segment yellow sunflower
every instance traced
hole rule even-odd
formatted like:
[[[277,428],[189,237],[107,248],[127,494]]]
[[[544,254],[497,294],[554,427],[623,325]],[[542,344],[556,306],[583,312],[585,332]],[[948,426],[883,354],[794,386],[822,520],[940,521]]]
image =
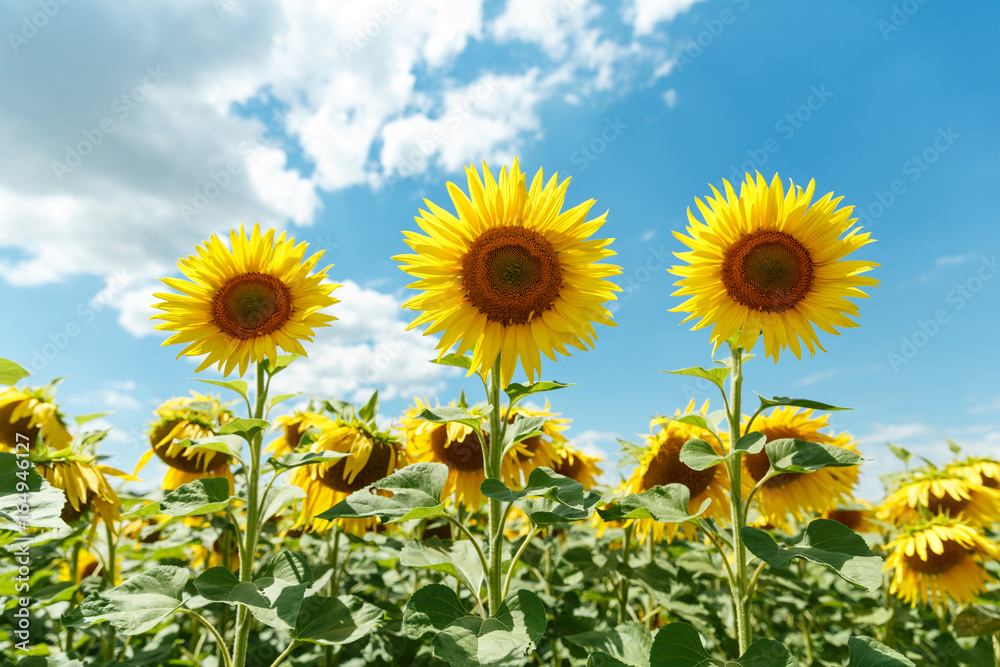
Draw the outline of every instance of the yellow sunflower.
[[[308,494],[293,528],[305,528],[311,532],[328,530],[333,523],[316,517],[354,492],[384,478],[406,464],[406,455],[399,441],[387,434],[371,432],[367,429],[338,419],[333,427],[323,432],[309,448],[310,453],[328,451],[347,453],[351,455],[332,462],[320,463],[298,467],[291,474],[289,482],[302,488]],[[343,530],[359,536],[376,527],[378,519],[340,519]]]
[[[783,529],[789,529],[788,514],[792,515],[796,521],[801,521],[812,513],[822,513],[835,508],[840,503],[850,502],[853,489],[858,482],[859,466],[850,467],[827,468],[811,473],[782,473],[768,480],[756,494],[757,509],[768,524]],[[768,441],[792,438],[843,448],[857,453],[857,444],[847,432],[838,435],[827,434],[820,431],[828,426],[828,415],[813,416],[813,410],[801,410],[791,407],[781,407],[772,411],[770,415],[761,415],[754,421],[752,432],[762,432]],[[770,462],[765,449],[756,454],[743,454],[742,459],[742,476],[743,496],[747,497],[756,484],[768,473]]]
[[[993,489],[1000,489],[1000,463],[990,458],[970,458],[948,466],[946,470],[961,476],[976,484]]]
[[[878,265],[871,262],[841,259],[873,240],[853,226],[852,207],[836,208],[841,200],[830,193],[811,205],[815,184],[812,180],[805,191],[792,183],[787,195],[777,174],[769,186],[758,172],[756,180],[748,173],[738,198],[729,182],[724,181],[725,198],[712,186],[713,197],[695,201],[705,220],[701,223],[688,208],[690,238],[676,231],[675,236],[692,250],[675,254],[688,264],[672,267],[671,272],[681,277],[673,294],[690,298],[672,311],[689,313],[683,322],[701,318],[692,328],[697,329],[712,325],[711,341],[717,346],[739,334],[736,345],[750,351],[762,333],[766,354],[777,360],[782,349],[790,348],[797,358],[801,356],[800,339],[813,355],[816,347],[823,348],[812,325],[832,334],[840,333],[834,328],[858,326],[848,315],[858,317],[858,306],[847,298],[868,297],[860,288],[879,284],[875,279],[861,275]]]
[[[120,502],[105,475],[117,476],[129,480],[135,480],[134,476],[129,475],[108,466],[98,465],[94,457],[82,452],[74,452],[70,448],[49,454],[36,462],[37,471],[53,486],[64,491],[67,499],[60,517],[68,524],[74,524],[86,515],[87,511],[92,511],[92,530],[100,520],[117,535],[117,523],[120,519]]]
[[[173,398],[161,405],[155,412],[157,419],[151,424],[150,437],[151,449],[145,453],[138,463],[135,472],[136,476],[154,455],[169,466],[161,485],[163,489],[173,490],[184,484],[200,479],[212,477],[224,477],[229,480],[231,492],[234,487],[234,480],[230,467],[231,457],[225,453],[179,445],[182,440],[204,438],[215,436],[217,429],[232,419],[232,413],[215,398],[192,391],[192,396]]]
[[[66,428],[63,416],[53,401],[52,385],[48,386],[34,389],[20,389],[9,387],[0,392],[0,451],[15,450],[18,445],[28,444],[29,449],[34,450],[39,434],[47,447],[57,451],[69,447],[72,438]]]
[[[402,421],[402,426],[408,455],[412,462],[438,462],[447,465],[449,474],[441,496],[442,501],[449,500],[468,509],[476,509],[484,501],[479,488],[485,478],[483,445],[475,431],[470,427],[454,422],[438,424],[420,420],[414,417],[429,405],[417,398],[415,405],[408,410]],[[478,406],[471,406],[466,410],[470,414],[486,417]]]
[[[416,252],[392,258],[403,263],[400,268],[419,279],[408,287],[425,291],[406,302],[403,307],[422,312],[409,327],[430,323],[424,334],[443,333],[438,347],[442,355],[455,345],[458,355],[473,349],[472,372],[489,372],[499,354],[501,361],[501,380],[504,387],[510,384],[518,359],[530,383],[540,374],[540,352],[555,362],[555,351],[568,356],[567,345],[583,350],[594,346],[597,337],[592,323],[615,326],[608,311],[602,304],[614,299],[619,287],[603,279],[620,273],[620,268],[598,262],[616,253],[607,248],[611,239],[589,239],[604,224],[606,213],[585,223],[593,199],[561,212],[569,179],[559,183],[556,174],[546,184],[539,169],[529,188],[515,158],[511,169],[501,168],[498,183],[484,163],[482,179],[474,166],[467,167],[469,196],[453,183],[447,185],[458,217],[431,202],[415,221],[428,236],[405,231],[406,243]]]
[[[619,491],[637,494],[657,486],[675,483],[683,484],[690,492],[689,511],[696,511],[707,497],[712,501],[703,516],[722,522],[728,522],[730,507],[726,492],[729,487],[729,477],[724,465],[720,464],[701,471],[695,471],[680,461],[680,451],[688,441],[696,438],[709,442],[719,455],[723,454],[722,448],[710,432],[702,428],[664,417],[652,420],[650,424],[651,435],[645,436],[645,447],[639,458],[639,464]],[[659,523],[649,519],[636,520],[635,533],[640,540],[652,530],[652,540],[659,542],[665,537],[668,543],[673,541],[680,526],[689,541],[695,534],[695,528],[690,524]],[[694,401],[691,400],[684,414],[694,412]],[[707,414],[708,404],[706,400],[699,413]],[[682,414],[678,409],[674,416],[679,418]]]
[[[892,551],[885,563],[885,570],[893,570],[890,591],[915,608],[918,602],[936,608],[938,604],[946,605],[949,598],[959,604],[967,604],[986,590],[986,582],[993,579],[982,564],[987,560],[1000,560],[1000,549],[974,528],[957,519],[939,516],[932,521],[909,527],[897,538],[886,546]]]
[[[162,344],[187,343],[177,357],[207,355],[196,371],[202,370],[214,364],[227,375],[238,365],[241,377],[249,365],[267,358],[274,364],[278,345],[287,352],[307,355],[300,340],[311,341],[315,329],[337,319],[320,311],[339,301],[329,295],[338,285],[323,282],[329,267],[310,275],[324,251],[305,259],[306,243],[295,244],[294,239],[285,240],[284,232],[275,240],[273,228],[262,237],[256,223],[249,238],[243,228],[230,231],[230,249],[216,236],[197,249],[198,253],[178,262],[181,271],[190,281],[163,277],[162,282],[181,293],[159,293],[153,295],[164,300],[153,307],[166,311],[151,318],[165,320],[155,328],[177,332]]]
[[[559,443],[556,448],[558,459],[553,469],[557,473],[574,480],[583,485],[585,489],[590,489],[597,485],[597,478],[604,472],[599,465],[603,459],[585,453],[577,449],[568,443]]]
[[[940,514],[962,519],[971,526],[981,528],[990,526],[1000,518],[1000,491],[973,482],[953,471],[928,470],[905,482],[895,491],[886,498],[881,509],[880,518],[898,525],[912,524],[921,521],[921,507],[926,509],[932,516]]]
[[[538,467],[546,467],[554,469],[559,461],[557,447],[567,441],[561,432],[566,430],[571,419],[559,418],[559,413],[551,413],[551,406],[547,401],[544,409],[525,406],[515,406],[508,416],[508,423],[512,423],[519,418],[540,416],[545,418],[542,428],[542,435],[527,438],[515,444],[503,459],[501,465],[501,478],[509,487],[524,488],[531,471]]]
[[[880,528],[876,521],[875,511],[871,504],[865,501],[855,500],[845,505],[841,505],[823,512],[822,518],[837,521],[857,533],[866,533],[879,532]]]
[[[266,451],[273,452],[275,457],[279,457],[292,451],[298,446],[303,435],[311,429],[322,431],[333,427],[334,421],[325,415],[308,411],[296,411],[289,415],[280,416],[274,420],[274,431],[281,430],[281,435],[268,446]]]

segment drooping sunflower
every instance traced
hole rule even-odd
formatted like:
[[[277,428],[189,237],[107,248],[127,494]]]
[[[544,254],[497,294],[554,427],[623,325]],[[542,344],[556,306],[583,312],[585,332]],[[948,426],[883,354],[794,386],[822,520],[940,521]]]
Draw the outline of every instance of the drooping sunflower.
[[[303,435],[312,429],[321,432],[334,426],[333,420],[326,416],[315,412],[307,411],[296,411],[291,414],[280,416],[274,420],[274,430],[281,430],[281,435],[268,446],[266,451],[273,452],[275,457],[279,457],[292,451],[298,446]]]
[[[690,297],[671,311],[689,313],[683,322],[700,318],[693,329],[712,326],[711,339],[716,347],[739,333],[737,345],[751,351],[759,336],[763,335],[766,354],[777,360],[782,349],[790,348],[797,358],[801,356],[800,338],[812,355],[817,347],[824,352],[813,325],[831,334],[840,333],[834,328],[859,326],[849,316],[859,315],[858,306],[847,299],[867,296],[861,287],[878,285],[878,280],[862,275],[878,264],[843,258],[873,240],[853,226],[852,206],[836,209],[841,199],[830,193],[813,204],[814,180],[804,190],[793,183],[786,194],[777,173],[769,186],[759,172],[755,179],[748,173],[738,198],[729,182],[724,180],[725,198],[712,186],[713,197],[695,201],[705,220],[700,222],[688,208],[688,237],[676,231],[675,236],[692,250],[675,254],[688,264],[669,269],[681,278],[673,295]]]
[[[588,490],[597,485],[597,478],[604,472],[599,465],[604,459],[584,453],[568,443],[568,442],[558,444],[556,448],[558,459],[553,469],[557,473],[570,478],[580,483]]]
[[[883,503],[879,517],[898,525],[914,524],[922,520],[921,507],[932,515],[941,514],[963,519],[969,525],[979,528],[987,527],[1000,519],[1000,491],[975,483],[953,471],[939,470],[927,470],[901,484]]]
[[[340,285],[324,283],[330,266],[310,275],[325,251],[320,251],[305,259],[307,244],[285,239],[285,232],[275,239],[273,228],[262,237],[256,223],[249,238],[242,225],[231,231],[229,249],[216,235],[197,249],[198,253],[178,262],[181,271],[189,280],[162,278],[163,283],[180,292],[153,294],[164,301],[153,305],[164,312],[150,318],[165,320],[155,328],[177,332],[162,344],[187,343],[177,357],[207,355],[196,371],[200,371],[214,364],[227,375],[238,365],[241,377],[250,363],[268,359],[274,364],[279,346],[287,352],[306,355],[301,340],[311,341],[315,328],[326,326],[336,318],[321,311],[339,301],[330,294]]]
[[[181,440],[212,437],[220,427],[232,419],[232,413],[216,398],[191,391],[192,397],[178,397],[168,400],[155,411],[156,419],[150,426],[150,450],[145,453],[138,463],[135,472],[136,476],[154,455],[169,466],[161,485],[162,489],[173,490],[184,484],[200,479],[212,477],[226,477],[229,481],[231,491],[234,487],[234,479],[230,469],[231,457],[221,452],[180,445]]]
[[[657,486],[674,483],[683,484],[690,491],[689,511],[696,511],[707,497],[712,501],[703,516],[727,523],[730,507],[726,491],[729,486],[729,477],[724,465],[720,464],[701,471],[695,471],[679,460],[681,449],[689,440],[697,438],[710,443],[719,455],[723,455],[723,449],[710,432],[702,428],[664,417],[651,420],[650,435],[645,436],[645,446],[639,458],[639,464],[619,491],[637,494]],[[666,537],[667,543],[672,542],[680,527],[689,541],[695,534],[695,528],[690,524],[659,523],[649,519],[639,519],[635,525],[635,534],[640,540],[652,530],[652,540],[659,542]],[[676,411],[675,418],[694,411],[693,399],[684,412]],[[709,404],[707,400],[699,412],[703,415],[707,414]]]
[[[514,445],[503,459],[501,465],[501,478],[509,487],[524,488],[531,471],[538,467],[555,468],[559,461],[557,447],[567,441],[562,431],[566,430],[571,420],[560,417],[559,413],[553,413],[547,400],[544,409],[526,406],[516,406],[508,415],[508,424],[513,424],[515,420],[526,417],[543,417],[542,434],[524,439]]]
[[[1000,463],[990,458],[977,458],[971,457],[948,466],[947,471],[961,476],[976,484],[993,489],[1000,489]]]
[[[53,386],[49,385],[44,387],[19,389],[14,387],[9,387],[0,392],[0,451],[10,451],[26,443],[30,450],[34,450],[39,434],[47,448],[58,451],[69,447],[72,438],[66,428],[65,419],[53,401]]]
[[[822,518],[837,521],[857,533],[865,533],[878,532],[880,529],[876,521],[875,511],[871,504],[865,501],[854,500],[844,505],[840,505],[823,513]]]
[[[288,481],[307,492],[300,512],[293,528],[324,532],[332,527],[332,522],[317,517],[352,493],[386,477],[407,463],[406,455],[400,442],[394,437],[359,424],[337,419],[332,428],[323,432],[309,448],[310,452],[332,451],[351,454],[336,461],[300,466],[292,472]],[[360,536],[376,527],[378,519],[338,519],[344,531]]]
[[[1000,549],[975,529],[958,519],[938,515],[934,520],[905,528],[901,535],[886,546],[893,551],[886,560],[885,570],[893,569],[890,591],[915,608],[918,603],[936,608],[938,604],[946,604],[949,598],[962,605],[969,603],[986,590],[986,582],[993,579],[982,564],[987,560],[1000,560]]]
[[[120,519],[120,501],[107,479],[107,474],[134,481],[134,477],[111,467],[97,464],[96,458],[89,453],[68,448],[57,452],[46,451],[35,463],[37,471],[53,486],[64,491],[67,499],[61,514],[62,520],[71,526],[92,511],[92,531],[100,520],[109,528],[117,534],[117,523]]]
[[[438,347],[442,355],[455,345],[458,355],[473,349],[471,373],[489,371],[499,354],[501,361],[501,381],[505,388],[510,382],[519,359],[530,383],[540,374],[540,352],[555,362],[555,351],[568,356],[567,345],[582,350],[593,347],[597,338],[593,323],[615,326],[604,303],[614,299],[619,287],[603,279],[620,273],[620,267],[598,263],[616,253],[607,248],[613,239],[589,239],[604,224],[606,213],[590,221],[584,221],[593,203],[593,199],[561,212],[569,179],[559,183],[557,174],[543,184],[543,171],[537,171],[529,190],[516,158],[509,170],[503,166],[497,182],[484,163],[482,179],[474,166],[467,167],[468,195],[452,182],[447,186],[458,217],[425,199],[429,211],[421,210],[416,222],[427,235],[404,231],[406,242],[415,253],[393,257],[402,264],[400,268],[418,279],[408,287],[425,291],[407,301],[403,307],[423,312],[410,324],[410,328],[430,323],[424,334],[443,333]]]
[[[811,513],[822,513],[836,508],[838,504],[851,502],[853,489],[858,482],[859,466],[849,467],[825,468],[812,473],[782,473],[765,482],[755,496],[758,511],[768,524],[783,529],[789,528],[788,515],[792,516],[800,522]],[[837,435],[822,432],[828,425],[828,415],[813,416],[813,410],[802,410],[792,407],[778,407],[768,415],[761,415],[753,422],[752,431],[763,433],[768,441],[791,438],[844,448],[857,453],[857,444],[847,432]],[[745,454],[741,457],[743,473],[741,477],[744,498],[748,496],[752,489],[768,472],[771,465],[765,449],[756,454]]]
[[[417,398],[415,406],[408,409],[402,421],[402,429],[411,462],[434,462],[447,464],[449,474],[441,496],[442,501],[449,500],[468,509],[477,509],[484,500],[479,489],[485,477],[485,466],[483,454],[483,444],[475,431],[466,425],[455,422],[439,424],[416,419],[416,415],[429,405]],[[476,405],[466,409],[469,414],[486,417],[482,410]],[[484,437],[489,438],[488,433],[484,433]]]

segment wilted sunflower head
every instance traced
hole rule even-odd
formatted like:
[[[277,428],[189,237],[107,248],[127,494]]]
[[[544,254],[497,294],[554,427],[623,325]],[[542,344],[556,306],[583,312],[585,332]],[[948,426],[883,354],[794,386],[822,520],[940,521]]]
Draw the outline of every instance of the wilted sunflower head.
[[[789,529],[788,515],[792,515],[799,522],[812,513],[821,514],[851,500],[853,488],[857,485],[859,466],[823,468],[813,473],[782,473],[765,482],[756,495],[757,509],[769,524],[782,529]],[[760,415],[753,423],[751,431],[763,433],[768,442],[786,438],[798,439],[825,445],[840,447],[857,453],[857,444],[849,433],[828,434],[823,431],[828,428],[828,414],[814,416],[812,410],[802,410],[792,407],[778,407],[768,415]],[[758,453],[741,455],[743,496],[747,497],[756,484],[765,477],[771,467],[766,449]]]
[[[777,173],[769,186],[759,172],[755,179],[748,173],[738,198],[728,181],[724,181],[725,197],[712,186],[713,197],[695,200],[705,222],[699,221],[688,208],[688,235],[673,232],[691,250],[675,254],[687,264],[672,267],[671,272],[681,277],[674,295],[690,297],[671,311],[689,313],[683,322],[700,318],[693,329],[712,326],[711,341],[717,346],[739,334],[736,345],[750,351],[762,334],[766,353],[777,361],[781,351],[789,347],[797,358],[801,356],[800,338],[812,355],[817,347],[823,350],[813,326],[832,334],[840,333],[834,328],[859,326],[849,316],[859,316],[858,306],[847,299],[867,296],[860,288],[879,284],[876,279],[860,275],[879,265],[870,262],[842,259],[873,239],[853,226],[852,206],[836,209],[841,200],[830,193],[813,203],[814,181],[805,190],[792,184],[786,194]]]
[[[927,516],[943,515],[962,519],[972,527],[988,527],[1000,519],[1000,491],[976,483],[953,471],[932,469],[920,472],[903,483],[884,500],[879,517],[897,525],[919,524]]]
[[[0,451],[13,450],[26,444],[30,450],[34,450],[39,436],[47,448],[58,451],[69,447],[72,439],[66,428],[64,417],[54,402],[54,384],[42,387],[21,389],[10,387],[0,391]]]
[[[308,432],[318,433],[333,427],[333,420],[322,414],[310,411],[296,411],[291,414],[280,416],[274,420],[273,430],[280,432],[279,436],[269,445],[266,451],[274,452],[274,456],[279,457],[292,451],[298,447],[303,436]]]
[[[989,458],[981,457],[970,457],[962,461],[947,466],[946,471],[963,477],[976,484],[992,489],[1000,489],[1000,462]]]
[[[593,323],[615,326],[604,303],[616,298],[617,286],[604,279],[620,273],[620,267],[598,263],[615,253],[607,248],[611,240],[589,239],[604,223],[606,214],[585,222],[593,199],[566,211],[561,211],[569,179],[559,183],[556,175],[544,184],[542,169],[537,172],[529,188],[516,159],[510,169],[502,167],[497,182],[484,163],[482,178],[473,166],[467,167],[468,195],[452,182],[447,185],[457,216],[425,199],[429,211],[421,210],[416,222],[427,235],[405,231],[406,242],[415,252],[392,258],[402,263],[400,268],[418,279],[408,287],[424,291],[406,302],[403,307],[422,312],[409,327],[431,324],[424,334],[443,333],[438,347],[443,355],[455,345],[458,355],[473,349],[471,372],[489,372],[499,354],[502,386],[509,386],[519,359],[529,381],[534,382],[541,369],[540,353],[555,361],[555,352],[568,356],[567,345],[583,350],[597,341]]]
[[[520,441],[510,448],[501,465],[501,477],[508,486],[523,488],[532,470],[539,467],[555,468],[559,461],[557,447],[567,441],[562,432],[568,428],[571,419],[560,418],[560,414],[552,412],[547,400],[544,409],[531,406],[516,406],[507,416],[508,424],[513,424],[517,419],[539,417],[544,419],[541,428],[543,434],[530,437]]]
[[[959,604],[967,604],[986,590],[986,583],[992,578],[983,565],[984,561],[1000,559],[1000,549],[973,527],[958,519],[939,515],[932,520],[906,527],[896,539],[886,546],[892,551],[886,560],[885,570],[893,570],[890,592],[898,596],[913,607],[919,602],[924,605],[929,604],[934,608],[950,599]]]
[[[60,489],[66,494],[66,500],[61,515],[62,520],[71,526],[90,514],[92,529],[101,521],[116,534],[117,524],[120,520],[120,501],[107,480],[107,474],[133,481],[134,477],[108,466],[100,465],[92,454],[67,448],[58,452],[52,452],[34,461],[38,472],[54,487]]]
[[[163,282],[180,293],[160,293],[153,295],[164,300],[153,307],[165,312],[151,318],[165,320],[155,328],[177,332],[162,344],[184,343],[188,345],[177,355],[206,356],[198,368],[199,372],[214,364],[228,376],[237,365],[242,376],[249,365],[267,358],[273,365],[277,358],[277,349],[306,356],[301,340],[312,341],[313,330],[337,319],[320,311],[338,302],[331,294],[338,285],[323,282],[330,267],[311,274],[324,251],[305,258],[307,244],[285,239],[284,231],[276,240],[273,228],[262,237],[256,223],[249,238],[242,226],[231,231],[229,248],[215,235],[192,255],[177,262],[187,280],[164,278]]]

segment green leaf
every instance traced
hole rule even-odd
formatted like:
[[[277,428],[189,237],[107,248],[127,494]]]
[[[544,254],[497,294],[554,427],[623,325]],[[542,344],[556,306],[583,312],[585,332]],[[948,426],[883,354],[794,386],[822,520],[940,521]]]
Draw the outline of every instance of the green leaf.
[[[719,455],[710,443],[700,439],[694,438],[686,442],[681,450],[680,461],[693,470],[701,471],[715,466],[743,453],[752,454],[757,454],[764,448],[765,438],[764,433],[754,432],[743,435],[736,443],[732,451],[724,455]]]
[[[698,367],[689,368],[671,371],[660,371],[672,374],[677,375],[698,377],[710,381],[724,391],[724,383],[728,376],[731,370],[729,367],[725,367],[706,369]]]
[[[282,482],[274,483],[267,497],[264,501],[264,509],[261,516],[260,522],[266,522],[271,518],[279,513],[285,507],[297,501],[306,497],[305,491],[299,487],[294,485]]]
[[[592,491],[585,491],[583,509],[571,507],[546,498],[534,499],[528,498],[521,501],[521,507],[532,523],[539,527],[545,527],[551,525],[586,520],[592,515],[597,504],[600,500],[600,494]]]
[[[505,456],[513,446],[517,443],[532,437],[542,435],[543,433],[542,429],[547,418],[540,416],[527,417],[525,416],[518,416],[513,423],[508,426],[504,433],[503,442],[503,451],[502,455]]]
[[[563,637],[565,641],[586,650],[591,659],[588,665],[625,665],[629,667],[650,667],[649,655],[653,644],[653,639],[649,630],[639,623],[629,621],[607,631],[591,631]]]
[[[20,366],[11,360],[0,358],[0,384],[7,385],[12,385],[21,379],[31,374]]]
[[[77,426],[81,426],[90,421],[96,419],[114,414],[114,412],[104,412],[100,413],[94,413],[86,415],[76,416],[74,419],[77,425]]]
[[[761,409],[768,409],[772,407],[783,406],[790,406],[827,411],[834,411],[851,410],[854,408],[847,408],[834,406],[820,402],[804,399],[799,399],[784,397],[775,397],[768,399],[758,394],[761,404]]]
[[[303,392],[295,392],[297,393],[284,394],[276,396],[270,399],[268,403],[267,411],[269,411],[277,405],[282,402],[291,398],[299,396]]]
[[[706,499],[695,513],[689,513],[690,492],[686,485],[674,483],[656,486],[639,494],[629,494],[616,504],[604,509],[598,509],[598,513],[604,521],[635,519],[652,519],[659,522],[672,523],[681,523],[692,520],[701,515],[711,503],[711,499]]]
[[[54,528],[64,528],[66,525],[61,518],[62,511],[67,502],[64,492],[52,486],[25,457],[4,451],[0,456],[0,519],[14,523],[17,530],[22,533],[22,527]],[[0,526],[10,529],[1,522]]]
[[[150,503],[123,516],[132,517],[149,516],[159,514],[178,517],[208,514],[223,511],[234,498],[229,495],[229,482],[226,478],[216,477],[196,480],[183,485],[165,495],[162,501]]]
[[[425,408],[416,416],[416,419],[427,421],[434,423],[441,423],[456,422],[464,424],[474,429],[478,429],[486,416],[491,410],[491,406],[487,406],[483,416],[474,416],[459,408],[452,406],[440,406],[433,409]]]
[[[784,473],[808,473],[831,467],[847,467],[859,465],[864,459],[858,454],[845,448],[789,438],[783,438],[765,443],[765,448],[773,470]]]
[[[511,383],[504,391],[512,402],[529,395],[556,390],[575,385],[571,383],[569,384],[553,381],[541,381],[531,384]]]
[[[949,449],[953,455],[958,456],[961,452],[961,446],[956,443],[950,439],[946,439]]]
[[[218,452],[225,454],[242,461],[241,457],[244,440],[241,436],[233,435],[216,435],[203,438],[191,439],[186,438],[177,442],[178,446]]]
[[[342,458],[351,456],[351,452],[337,452],[326,450],[319,452],[291,452],[276,459],[272,457],[268,459],[268,463],[278,469],[285,470],[307,465],[330,462],[334,462]]]
[[[448,474],[447,466],[440,463],[421,462],[407,466],[366,488],[353,493],[335,506],[319,515],[319,518],[329,521],[339,518],[359,518],[378,517],[383,524],[419,518],[429,518],[443,515],[446,503],[440,500]],[[371,489],[392,491],[392,499],[374,494]]]
[[[677,422],[695,426],[706,430],[718,436],[718,429],[716,423],[709,419],[699,413],[690,413],[671,420]]]
[[[272,376],[280,372],[286,368],[297,359],[302,357],[303,355],[296,354],[283,355],[278,355],[273,365],[269,359],[263,359],[263,366],[265,371],[268,375]]]
[[[849,656],[848,667],[916,667],[914,663],[901,654],[868,637],[858,636],[848,638]]]
[[[357,412],[362,421],[369,423],[373,421],[378,411],[379,403],[378,388],[376,388],[373,394],[367,403]]]
[[[229,435],[238,435],[248,442],[260,432],[268,428],[270,424],[268,421],[260,419],[238,418],[230,421],[225,424],[218,429],[218,433],[222,436]]]
[[[976,637],[995,634],[1000,632],[1000,608],[993,605],[975,604],[964,607],[953,619],[953,629],[956,636],[961,637]]]
[[[345,595],[333,598],[316,596],[307,597],[303,602],[295,628],[294,640],[334,646],[350,643],[371,633],[380,623],[384,611],[352,595]]]
[[[170,566],[155,566],[132,577],[123,583],[107,591],[91,594],[77,607],[62,617],[62,623],[66,626],[88,626],[101,621],[108,621],[119,632],[126,635],[140,634],[156,626],[182,606],[182,593],[190,577],[190,571],[186,568]]]
[[[914,455],[905,448],[894,445],[890,443],[886,443],[886,445],[895,456],[907,465]]]
[[[478,596],[485,578],[481,561],[473,544],[468,540],[460,540],[455,542],[443,541],[432,538],[422,542],[412,541],[405,543],[400,556],[400,564],[407,566],[434,570],[446,573],[457,578]]]
[[[742,667],[796,667],[797,663],[794,658],[782,644],[771,639],[760,639],[754,642],[738,660],[723,661],[713,658],[704,648],[699,634],[693,626],[685,623],[675,622],[661,628],[656,634],[650,654],[650,664],[660,667],[705,667],[709,666]]]
[[[839,522],[827,519],[815,519],[807,527],[798,546],[786,547],[780,545],[764,531],[753,527],[744,527],[741,531],[747,549],[756,556],[774,567],[787,568],[796,557],[822,565],[835,572],[846,581],[871,592],[878,589],[882,583],[882,560],[871,552],[863,538]]]
[[[403,615],[403,630],[408,638],[418,640],[431,635],[434,655],[452,665],[486,667],[520,667],[531,653],[545,630],[546,618],[544,606],[535,594],[523,589],[510,594],[493,615],[485,619],[467,612],[452,589],[442,585],[433,584],[422,588],[410,598]]]
[[[305,556],[288,551],[280,551],[272,557],[261,576],[253,582],[258,590],[270,603],[269,609],[250,608],[251,612],[257,620],[271,627],[292,630],[296,625],[307,590],[313,585],[314,579],[311,568]]]
[[[234,605],[239,604],[250,607],[270,608],[270,601],[260,593],[254,583],[248,582],[241,582],[227,567],[218,566],[210,568],[197,577],[193,583],[199,594],[208,600],[215,602],[223,602]]]
[[[192,378],[197,381],[229,389],[240,395],[243,399],[249,403],[247,383],[243,380],[221,381]]]
[[[485,479],[482,483],[480,489],[484,496],[504,502],[514,502],[530,496],[537,497],[542,497],[572,508],[583,510],[585,506],[585,497],[583,485],[572,479],[559,474],[549,468],[539,467],[531,471],[524,489],[517,491],[512,490],[499,480],[490,478]]]
[[[462,355],[448,354],[436,359],[431,359],[430,362],[441,365],[459,367],[467,370],[471,369],[471,358]]]

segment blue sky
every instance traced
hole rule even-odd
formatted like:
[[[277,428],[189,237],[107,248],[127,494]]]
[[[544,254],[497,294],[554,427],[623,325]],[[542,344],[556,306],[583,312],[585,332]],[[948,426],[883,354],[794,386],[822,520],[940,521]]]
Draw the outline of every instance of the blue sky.
[[[309,358],[283,376],[289,389],[356,399],[380,385],[385,416],[399,414],[415,395],[454,398],[463,379],[429,363],[435,341],[405,330],[406,277],[392,262],[424,196],[450,209],[444,183],[464,180],[462,165],[520,158],[523,170],[573,175],[566,204],[596,198],[594,213],[610,210],[603,234],[614,237],[624,294],[615,311],[618,328],[600,330],[597,349],[545,365],[544,376],[579,385],[552,395],[553,407],[574,419],[570,435],[581,445],[614,454],[616,436],[634,440],[653,417],[711,393],[657,370],[709,364],[708,335],[681,327],[668,267],[693,199],[750,168],[845,197],[877,240],[859,255],[883,265],[873,273],[883,284],[861,303],[861,327],[821,338],[829,353],[799,360],[786,353],[778,365],[759,357],[748,365],[747,393],[802,396],[856,408],[831,420],[856,435],[870,458],[861,493],[878,498],[877,474],[900,466],[883,446],[887,440],[941,460],[949,437],[973,452],[995,453],[1000,443],[1000,395],[995,357],[987,351],[1000,299],[995,193],[1000,171],[999,6],[990,2],[765,3],[758,0],[546,0],[317,3],[182,2],[9,2],[1,10],[0,75],[12,94],[0,110],[0,131],[8,158],[0,168],[0,285],[8,314],[0,354],[32,369],[34,383],[65,375],[58,397],[70,415],[116,410],[105,454],[129,470],[145,445],[142,430],[158,402],[196,387],[192,363],[177,360],[146,320],[156,282],[200,242],[241,222],[261,221],[327,250],[342,301],[332,312],[342,319],[319,336]]]

